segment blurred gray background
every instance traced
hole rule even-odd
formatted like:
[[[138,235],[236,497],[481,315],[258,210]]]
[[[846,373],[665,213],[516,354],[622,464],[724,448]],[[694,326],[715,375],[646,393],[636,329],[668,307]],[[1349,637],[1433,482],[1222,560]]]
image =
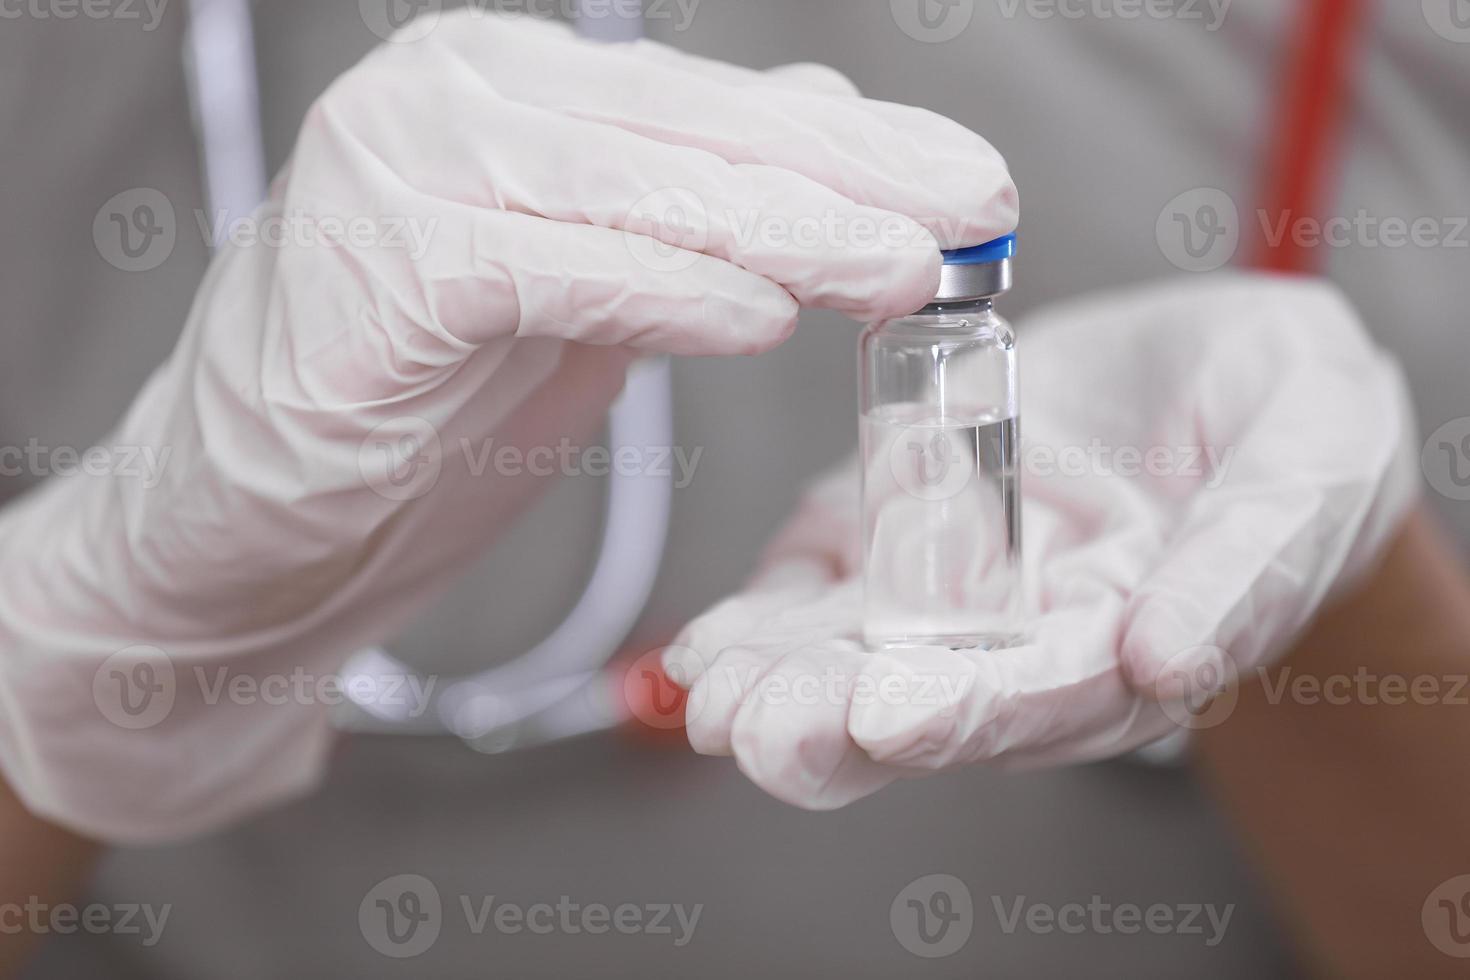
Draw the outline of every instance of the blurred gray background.
[[[262,976],[609,977],[1293,977],[1290,958],[1244,860],[1186,772],[1115,764],[1022,775],[977,770],[899,786],[836,814],[805,814],[764,797],[723,760],[698,759],[677,745],[612,735],[512,755],[481,756],[448,739],[345,738],[329,781],[318,795],[219,836],[172,848],[112,852],[90,900],[172,905],[163,941],[148,949],[126,936],[71,936],[51,942],[29,976],[242,978]],[[873,97],[928,106],[980,131],[1007,155],[1023,194],[1022,252],[1008,314],[1079,293],[1177,274],[1155,241],[1155,220],[1171,197],[1195,187],[1217,187],[1250,201],[1286,3],[1237,3],[1218,31],[1189,20],[1008,17],[1006,3],[980,2],[964,34],[940,45],[906,37],[888,0],[700,0],[691,21],[654,20],[651,31],[683,49],[758,67],[811,59],[836,65]],[[0,27],[1,131],[28,134],[6,146],[7,165],[45,175],[40,196],[17,180],[0,189],[9,227],[0,230],[0,294],[35,298],[7,313],[0,420],[8,430],[81,446],[101,435],[172,343],[208,257],[198,237],[184,235],[169,262],[147,277],[118,274],[90,248],[91,216],[107,197],[130,186],[163,187],[176,202],[201,202],[178,55],[182,9],[151,35],[105,23],[26,22]],[[786,347],[755,360],[685,361],[675,365],[678,444],[704,451],[693,486],[676,493],[671,538],[657,591],[631,647],[652,646],[741,583],[806,483],[854,447],[856,324],[812,313]],[[393,646],[428,672],[453,673],[505,660],[542,637],[571,605],[585,580],[600,523],[601,481],[565,480],[450,594]],[[1344,251],[1333,267],[1387,344],[1407,359],[1427,426],[1466,412],[1459,386],[1470,355],[1462,324],[1405,319],[1401,309],[1464,309],[1469,298],[1457,255]],[[271,169],[285,161],[309,101],[375,42],[355,0],[258,0],[257,42]],[[1409,128],[1440,126],[1464,105],[1420,106],[1417,118],[1399,114],[1392,94],[1410,64],[1426,61],[1416,12],[1383,12],[1366,74],[1368,122],[1356,129],[1343,194],[1390,214],[1456,193],[1455,176],[1393,159]],[[475,935],[459,913],[459,895],[525,904],[551,901],[703,904],[695,939],[681,949],[662,936]],[[1199,935],[1006,934],[993,906],[1032,903],[1234,904],[1224,941],[1210,948]],[[408,872],[432,879],[447,905],[441,937],[422,957],[398,962],[374,952],[357,926],[358,904],[377,881]],[[890,904],[910,881],[938,872],[959,877],[975,897],[975,935],[958,955],[930,961],[908,954],[890,927]],[[1419,356],[1451,344],[1467,358]],[[1465,510],[1445,511],[1451,522],[1470,530]],[[47,344],[21,326],[46,323]]]

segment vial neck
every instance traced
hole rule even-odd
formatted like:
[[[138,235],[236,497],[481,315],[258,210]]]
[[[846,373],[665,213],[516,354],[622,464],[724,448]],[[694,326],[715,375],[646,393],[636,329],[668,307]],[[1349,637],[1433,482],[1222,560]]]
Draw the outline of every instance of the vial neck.
[[[938,301],[929,304],[918,312],[922,315],[949,314],[986,314],[994,312],[994,296],[989,296],[962,299]]]

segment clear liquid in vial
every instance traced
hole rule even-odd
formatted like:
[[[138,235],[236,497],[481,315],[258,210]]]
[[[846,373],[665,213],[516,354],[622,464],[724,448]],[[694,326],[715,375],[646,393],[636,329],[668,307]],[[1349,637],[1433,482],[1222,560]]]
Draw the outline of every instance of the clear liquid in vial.
[[[1018,420],[1014,417],[935,417],[932,407],[889,405],[862,418],[864,559],[865,563],[864,637],[873,647],[945,646],[957,649],[1002,647],[1016,642],[1021,613],[1020,522]]]

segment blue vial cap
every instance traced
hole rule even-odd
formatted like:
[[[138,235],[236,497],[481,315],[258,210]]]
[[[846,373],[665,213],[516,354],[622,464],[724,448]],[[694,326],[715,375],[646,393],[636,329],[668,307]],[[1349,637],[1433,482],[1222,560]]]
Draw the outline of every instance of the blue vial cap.
[[[952,250],[942,252],[944,265],[981,265],[1013,258],[1016,253],[1016,234],[1012,233],[977,246]]]
[[[952,303],[999,295],[1010,289],[1012,278],[1012,259],[1016,252],[1016,234],[1011,234],[977,246],[943,252],[940,286],[933,303]]]

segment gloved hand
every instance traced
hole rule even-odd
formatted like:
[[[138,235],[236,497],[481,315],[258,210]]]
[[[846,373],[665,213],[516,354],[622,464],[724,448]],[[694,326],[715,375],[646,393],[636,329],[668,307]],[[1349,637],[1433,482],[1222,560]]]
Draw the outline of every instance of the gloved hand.
[[[1333,593],[1369,570],[1416,500],[1417,482],[1411,412],[1396,364],[1374,346],[1342,297],[1325,284],[1265,278],[1230,278],[1168,285],[1082,301],[1035,316],[1017,328],[1021,350],[1025,577],[1030,609],[1026,645],[993,653],[930,648],[869,652],[860,642],[857,474],[851,465],[821,482],[770,548],[764,570],[747,590],[693,621],[664,656],[669,676],[692,686],[686,711],[689,741],[702,754],[734,756],[743,772],[773,796],[808,809],[838,808],[899,778],[978,761],[1020,767],[1094,760],[1125,752],[1174,731],[1219,723],[1217,690],[1276,656]]]
[[[592,47],[558,26],[473,13],[444,18],[424,41],[386,44],[336,83],[310,111],[292,159],[258,218],[282,218],[287,241],[225,250],[209,270],[177,349],[142,392],[109,443],[149,449],[168,463],[157,487],[119,474],[55,480],[0,517],[0,769],[33,811],[100,839],[145,842],[205,830],[313,784],[329,741],[322,683],[351,651],[387,639],[479,552],[544,480],[482,468],[484,446],[531,448],[591,437],[638,351],[699,355],[759,353],[784,340],[804,303],[865,317],[906,312],[928,301],[939,282],[939,247],[978,243],[1015,227],[1016,194],[996,151],[964,128],[921,110],[861,100],[837,73],[811,66],[759,74],[682,55],[657,45]]]

